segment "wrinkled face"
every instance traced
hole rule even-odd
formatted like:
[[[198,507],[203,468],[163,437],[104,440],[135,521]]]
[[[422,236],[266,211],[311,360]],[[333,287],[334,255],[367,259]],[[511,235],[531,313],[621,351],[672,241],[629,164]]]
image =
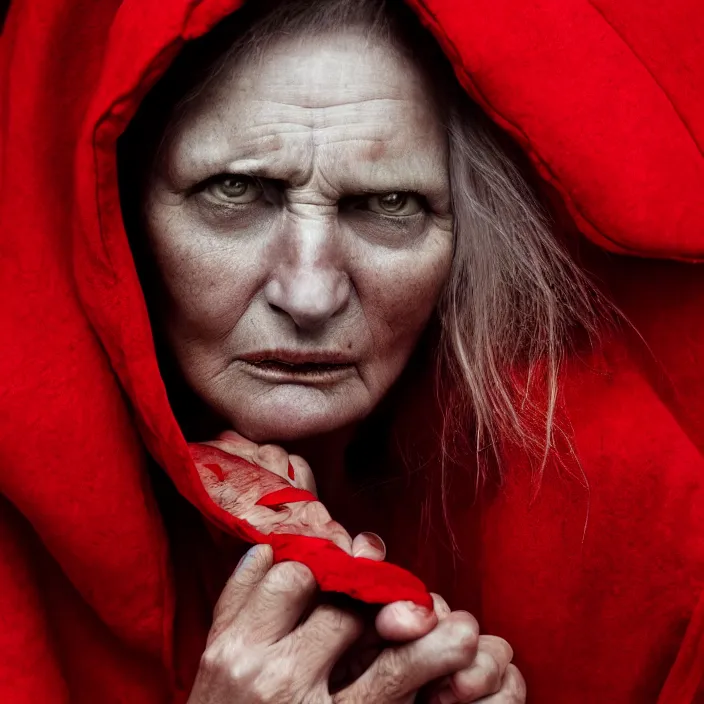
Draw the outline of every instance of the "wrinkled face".
[[[221,73],[193,103],[170,136],[147,186],[145,214],[151,245],[167,289],[168,309],[163,311],[169,342],[188,383],[202,399],[241,433],[258,442],[300,439],[346,426],[367,416],[401,373],[433,311],[451,265],[452,241],[446,138],[421,76],[392,46],[376,43],[352,30],[342,35],[279,41],[257,60],[241,60]]]

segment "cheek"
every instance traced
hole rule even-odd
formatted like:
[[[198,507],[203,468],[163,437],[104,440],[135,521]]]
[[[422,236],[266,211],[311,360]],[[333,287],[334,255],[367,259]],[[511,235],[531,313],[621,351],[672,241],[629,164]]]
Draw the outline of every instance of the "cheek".
[[[172,338],[204,342],[223,339],[244,313],[257,288],[257,272],[246,263],[257,261],[255,254],[247,251],[247,246],[232,239],[227,239],[203,233],[189,224],[188,219],[177,215],[167,218],[153,217],[150,221],[150,238],[152,251],[166,290],[167,309],[162,311]]]
[[[405,362],[430,318],[449,275],[452,258],[452,247],[451,236],[443,231],[434,238],[431,245],[422,251],[408,252],[393,261],[387,261],[385,266],[379,266],[368,278],[370,284],[363,304],[365,315],[372,328],[376,356]]]

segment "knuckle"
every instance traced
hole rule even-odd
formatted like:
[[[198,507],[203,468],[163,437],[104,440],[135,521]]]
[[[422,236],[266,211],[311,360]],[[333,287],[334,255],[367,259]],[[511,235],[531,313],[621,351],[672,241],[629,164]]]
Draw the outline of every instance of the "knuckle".
[[[502,683],[503,673],[499,664],[490,654],[478,652],[475,662],[480,674],[480,679],[487,693],[494,693],[500,690]]]
[[[310,569],[301,563],[295,562],[284,562],[276,565],[269,571],[264,585],[267,591],[275,593],[295,593],[311,591],[315,588],[316,584],[315,579]]]
[[[201,657],[199,671],[211,679],[233,683],[246,679],[250,659],[235,643],[229,642],[227,648],[221,647],[208,647]]]
[[[289,460],[295,468],[304,471],[306,470],[311,471],[310,465],[308,463],[304,458],[299,455],[289,455]]]
[[[305,509],[306,519],[309,524],[313,526],[322,526],[332,521],[330,514],[323,504],[319,501],[312,501],[304,505]]]
[[[517,667],[511,663],[507,669],[505,681],[506,687],[508,691],[508,704],[525,704],[527,696],[527,687],[524,679]]]
[[[323,604],[316,609],[319,613],[317,620],[319,620],[323,628],[332,635],[346,635],[348,634],[361,635],[364,629],[362,620],[351,612],[340,609],[328,604]]]
[[[252,703],[307,701],[300,690],[300,664],[295,652],[280,650],[273,658],[261,650],[246,648],[231,640],[217,647],[208,647],[201,657],[198,678],[227,691],[234,697],[233,701],[239,701],[239,697],[245,694],[247,701]]]
[[[452,677],[453,690],[461,700],[478,697],[482,697],[499,692],[502,686],[503,674],[499,665],[491,656],[485,653],[479,652],[472,666],[455,673]]]
[[[259,459],[267,463],[276,464],[288,463],[288,454],[281,446],[270,444],[259,446],[257,453]]]
[[[224,664],[224,661],[221,654],[221,651],[213,648],[207,648],[201,657],[200,662],[199,671],[208,675],[216,675],[222,672]]]
[[[498,642],[505,655],[507,662],[511,662],[514,654],[512,646],[505,639],[496,637]]]
[[[323,533],[328,535],[331,540],[339,547],[347,552],[351,552],[353,540],[347,531],[338,523],[332,520],[331,520],[322,526]]]
[[[460,612],[454,612],[442,623],[447,623],[450,630],[450,635],[461,658],[471,663],[475,657],[478,645],[479,635],[479,629],[477,621],[472,615],[467,612],[458,611]]]
[[[501,660],[509,664],[513,658],[513,650],[510,644],[504,639],[498,636],[488,635],[481,635],[479,638],[479,647],[485,646],[492,651],[498,653]]]

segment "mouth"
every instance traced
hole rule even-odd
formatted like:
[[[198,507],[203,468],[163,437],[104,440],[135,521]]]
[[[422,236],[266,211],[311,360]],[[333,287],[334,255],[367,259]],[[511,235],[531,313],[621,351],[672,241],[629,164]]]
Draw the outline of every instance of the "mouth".
[[[339,382],[353,374],[355,370],[355,364],[336,354],[329,353],[315,354],[306,354],[291,352],[267,352],[247,355],[240,358],[250,374],[263,380],[278,383],[316,384],[321,385]]]

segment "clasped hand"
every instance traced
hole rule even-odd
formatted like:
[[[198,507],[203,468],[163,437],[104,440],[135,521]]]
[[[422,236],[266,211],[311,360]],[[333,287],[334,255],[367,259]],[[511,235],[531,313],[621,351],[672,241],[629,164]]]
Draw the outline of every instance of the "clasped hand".
[[[227,583],[216,606],[207,645],[188,704],[408,704],[421,701],[437,704],[480,702],[487,704],[524,704],[526,695],[524,680],[512,662],[512,647],[502,638],[480,634],[476,619],[466,611],[451,611],[446,602],[434,593],[434,611],[402,601],[381,608],[370,627],[353,603],[342,605],[322,601],[311,571],[301,563],[287,562],[274,565],[270,546],[258,545],[248,551]],[[229,431],[211,444],[224,451],[257,464],[279,476],[289,485],[288,468],[290,460],[299,487],[315,491],[311,470],[302,458],[288,455],[283,449],[271,445],[260,447]],[[317,535],[326,535],[352,554],[378,560],[386,557],[379,541],[363,533],[353,540],[333,521],[318,501],[318,507],[308,508],[305,525]],[[227,482],[216,482],[199,466],[204,484],[214,500],[229,511],[240,505],[238,488]],[[366,645],[357,662],[348,662],[347,673],[340,681],[340,666],[360,644]],[[294,520],[289,514],[286,526],[291,530]]]

